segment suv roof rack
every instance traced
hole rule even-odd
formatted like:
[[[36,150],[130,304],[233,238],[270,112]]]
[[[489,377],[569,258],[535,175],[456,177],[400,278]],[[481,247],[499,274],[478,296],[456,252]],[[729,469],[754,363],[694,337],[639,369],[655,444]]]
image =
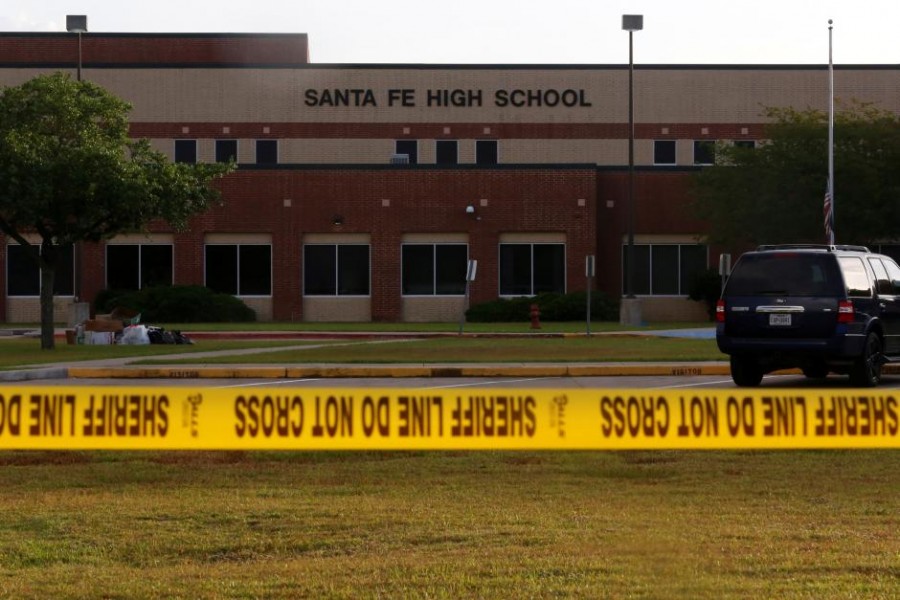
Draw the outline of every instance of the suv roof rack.
[[[800,249],[815,249],[826,250],[831,252],[836,251],[852,251],[869,253],[870,251],[866,246],[856,245],[829,245],[807,244],[768,244],[758,246],[756,251],[777,250]]]

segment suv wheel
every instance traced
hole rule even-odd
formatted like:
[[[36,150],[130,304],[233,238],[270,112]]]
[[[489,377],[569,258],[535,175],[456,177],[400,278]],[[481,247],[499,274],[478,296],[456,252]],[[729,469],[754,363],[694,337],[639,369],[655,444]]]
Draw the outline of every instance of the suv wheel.
[[[876,386],[880,382],[883,359],[881,339],[878,334],[872,332],[867,335],[863,353],[854,363],[850,371],[850,381],[852,385],[859,387],[871,387]]]
[[[743,387],[755,387],[759,385],[763,376],[763,372],[755,358],[731,355],[730,364],[732,378],[736,385]]]

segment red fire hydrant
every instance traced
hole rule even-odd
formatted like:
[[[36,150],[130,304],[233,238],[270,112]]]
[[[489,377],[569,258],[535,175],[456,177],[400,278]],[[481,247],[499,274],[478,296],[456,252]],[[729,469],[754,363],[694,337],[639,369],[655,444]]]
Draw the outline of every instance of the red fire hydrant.
[[[541,329],[540,318],[540,312],[538,304],[530,304],[531,329]]]

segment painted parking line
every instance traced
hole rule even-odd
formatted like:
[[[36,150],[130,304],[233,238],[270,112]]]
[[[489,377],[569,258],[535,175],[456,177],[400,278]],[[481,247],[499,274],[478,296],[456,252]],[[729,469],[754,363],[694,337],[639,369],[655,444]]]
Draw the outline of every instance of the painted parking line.
[[[261,386],[272,386],[272,381],[262,381],[264,382],[246,383],[217,386],[211,386],[217,389],[239,388]],[[300,383],[319,381],[319,378],[308,378],[304,379],[278,381],[279,385],[285,384]]]

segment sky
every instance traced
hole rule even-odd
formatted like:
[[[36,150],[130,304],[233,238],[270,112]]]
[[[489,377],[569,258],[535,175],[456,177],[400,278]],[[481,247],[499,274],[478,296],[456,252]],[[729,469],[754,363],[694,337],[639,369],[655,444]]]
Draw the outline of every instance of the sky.
[[[628,33],[621,29],[622,14],[642,14],[645,29],[634,33],[634,62],[652,64],[827,64],[829,45],[828,20],[833,19],[833,59],[835,64],[900,64],[900,47],[895,30],[900,19],[900,0],[883,0],[581,0],[148,0],[141,2],[117,0],[0,0],[0,31],[65,31],[66,14],[82,14],[87,16],[89,32],[207,32],[308,33],[312,63],[567,64],[623,64],[628,62]]]

